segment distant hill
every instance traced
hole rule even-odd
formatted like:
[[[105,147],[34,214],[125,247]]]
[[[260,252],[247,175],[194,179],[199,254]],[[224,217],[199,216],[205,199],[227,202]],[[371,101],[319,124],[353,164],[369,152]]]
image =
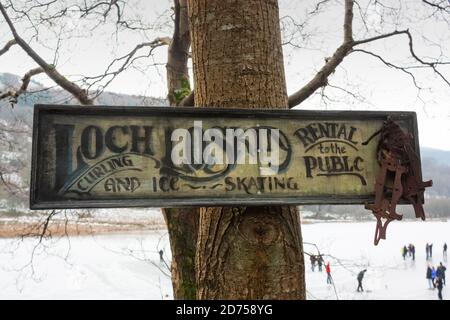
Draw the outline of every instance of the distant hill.
[[[34,105],[39,103],[70,104],[79,104],[68,93],[60,89],[46,89],[41,83],[31,80],[29,87],[29,92],[20,96],[18,102],[14,108],[14,112],[9,108],[4,108],[9,103],[4,100],[0,102],[0,119],[8,120],[13,120],[18,116],[23,118],[26,122],[30,122],[32,117],[32,109]],[[167,99],[132,95],[120,94],[109,92],[105,92],[98,97],[96,103],[101,105],[144,106],[168,106]],[[10,88],[18,88],[21,84],[21,76],[8,73],[0,73],[0,92]]]
[[[421,157],[422,159],[429,158],[434,160],[440,164],[450,166],[450,151],[443,150],[426,147],[421,147]]]

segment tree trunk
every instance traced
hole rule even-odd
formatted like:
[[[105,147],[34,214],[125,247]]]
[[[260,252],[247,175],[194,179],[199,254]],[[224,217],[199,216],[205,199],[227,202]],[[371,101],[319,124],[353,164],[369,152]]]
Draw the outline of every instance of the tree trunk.
[[[192,300],[196,298],[195,263],[195,254],[198,228],[199,212],[199,208],[166,208],[162,210],[168,230],[172,256],[171,270],[174,299]],[[186,0],[174,0],[175,19],[174,20],[174,32],[171,43],[168,50],[167,77],[168,91],[168,99],[171,106],[176,106],[190,92],[188,68],[187,66],[189,53],[190,43],[187,9]]]
[[[172,39],[168,49],[168,60],[166,66],[167,73],[168,99],[171,106],[176,106],[184,97],[188,95],[190,91],[188,67],[190,40],[188,17],[186,0],[174,0],[174,9],[175,13],[174,22],[174,31]]]
[[[163,213],[168,230],[172,255],[171,271],[173,288],[174,299],[191,300],[196,299],[195,262],[195,254],[198,229],[198,209],[194,208],[164,208]]]
[[[188,0],[188,7],[194,71],[195,105],[201,107],[279,108],[286,109],[288,105],[284,72],[277,0]],[[260,206],[258,207],[219,207],[201,208],[196,258],[197,298],[202,299],[305,299],[304,262],[299,216],[296,207],[284,206]]]

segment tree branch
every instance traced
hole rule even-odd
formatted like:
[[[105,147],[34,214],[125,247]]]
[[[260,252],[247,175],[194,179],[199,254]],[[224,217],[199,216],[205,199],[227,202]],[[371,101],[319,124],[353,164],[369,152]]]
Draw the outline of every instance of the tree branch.
[[[93,80],[89,85],[88,89],[106,79],[109,78],[104,85],[101,85],[101,90],[100,88],[94,97],[98,97],[104,90],[118,75],[124,71],[133,64],[136,60],[150,56],[155,48],[166,45],[169,45],[171,39],[167,37],[159,37],[154,40],[150,42],[145,42],[137,45],[128,53],[120,57],[113,60],[107,67],[104,73],[99,75],[93,76],[88,76],[83,78],[83,82],[88,82],[88,80]],[[136,56],[136,54],[143,48],[150,48],[148,53]],[[120,63],[114,71],[113,67],[119,63]]]
[[[29,46],[27,42],[20,37],[8,15],[2,4],[0,2],[0,10],[8,25],[18,45],[40,66],[47,75],[51,79],[62,88],[70,93],[82,104],[87,105],[93,105],[93,100],[88,97],[87,91],[81,88],[77,85],[66,78],[57,71],[54,65],[49,64],[43,59]]]
[[[325,5],[327,3],[331,1],[329,0],[321,0],[323,1],[319,1],[316,5],[314,9],[310,13],[309,11],[309,15],[313,15],[320,12],[321,6]]]
[[[367,54],[376,58],[384,64],[389,67],[392,68],[399,70],[405,73],[410,76],[416,88],[420,90],[422,89],[418,84],[413,73],[409,72],[406,68],[398,66],[394,64],[387,61],[383,58],[381,56],[369,51],[361,49],[355,49],[351,51],[354,52],[359,52]]]
[[[353,45],[355,46],[357,45],[364,44],[382,39],[384,39],[393,36],[403,34],[407,34],[410,32],[407,30],[399,30],[401,31],[396,30],[395,31],[388,33],[365,39],[354,41]]]
[[[434,62],[429,62],[425,61],[418,57],[414,50],[413,43],[413,39],[408,29],[406,33],[407,34],[409,42],[409,50],[412,57],[418,62],[423,65],[430,67],[446,84],[450,86],[450,84],[449,80],[444,77],[442,73],[438,70],[437,70],[436,66],[442,64],[446,64],[448,63]]]
[[[10,101],[13,107],[17,102],[18,98],[21,94],[25,93],[32,77],[36,75],[44,72],[44,71],[41,67],[37,67],[39,68],[32,69],[26,73],[22,79],[22,83],[21,87],[17,90],[9,90],[5,92],[0,94],[0,100],[4,99],[8,97],[11,97]]]
[[[345,0],[345,6],[344,27],[344,43],[349,43],[353,41],[353,25],[352,27],[353,21],[353,5],[354,1],[352,0]]]
[[[412,36],[409,30],[398,30],[361,40],[353,40],[352,36],[353,0],[345,0],[345,6],[344,29],[344,41],[337,49],[331,58],[327,58],[325,64],[309,82],[302,88],[289,97],[289,107],[292,108],[305,100],[313,94],[318,89],[327,85],[328,78],[335,70],[338,65],[342,62],[344,58],[352,52],[360,52],[368,54],[375,57],[389,67],[402,71],[412,77],[415,86],[419,89],[421,89],[412,73],[408,71],[409,67],[403,67],[395,65],[387,61],[380,56],[370,51],[359,49],[354,49],[355,46],[361,45],[402,34],[407,36],[410,55],[419,63],[424,67],[431,68],[446,84],[450,86],[450,82],[437,68],[437,66],[449,64],[449,62],[429,61],[425,61],[417,55],[414,49]]]
[[[26,73],[22,79],[22,85],[19,90],[20,93],[25,92],[27,89],[30,82],[31,78],[32,77],[36,75],[44,72],[44,70],[40,67],[33,69]]]
[[[6,53],[11,47],[17,43],[15,39],[11,39],[13,40],[8,41],[2,49],[0,49],[0,56]]]
[[[308,82],[305,86],[290,96],[288,100],[290,109],[302,102],[314,93],[317,89],[326,85],[328,77],[334,72],[336,68],[348,54],[351,50],[353,45],[352,34],[353,4],[353,0],[346,0],[345,3],[344,32],[344,41],[341,46],[340,45],[331,58],[326,59],[326,63],[313,78],[312,80]]]
[[[450,9],[450,2],[449,5],[445,6],[446,7],[439,5],[441,4],[434,3],[426,0],[422,0],[422,2],[431,6],[437,9],[438,10],[445,11],[449,11]]]

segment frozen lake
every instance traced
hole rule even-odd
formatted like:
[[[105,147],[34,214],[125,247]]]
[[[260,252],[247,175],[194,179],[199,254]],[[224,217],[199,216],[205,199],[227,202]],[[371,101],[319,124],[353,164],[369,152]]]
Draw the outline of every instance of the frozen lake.
[[[75,237],[46,240],[39,245],[36,239],[19,240],[15,239],[0,239],[0,299],[172,299],[171,283],[165,263],[160,262],[158,251],[164,249],[166,262],[170,260],[170,255],[167,234],[165,230],[138,233]],[[302,226],[305,252],[317,253],[315,247],[309,243],[315,243],[326,256],[325,260],[330,262],[335,286],[327,285],[325,272],[312,272],[310,268],[309,257],[305,256],[308,299],[437,299],[437,291],[429,290],[425,277],[427,262],[425,258],[425,245],[427,241],[434,244],[432,265],[436,265],[441,261],[447,264],[442,257],[442,246],[444,242],[450,243],[450,222],[423,222],[394,222],[389,225],[387,239],[375,247],[373,241],[375,222],[353,223],[322,223],[306,224]],[[416,262],[409,260],[403,261],[400,251],[403,246],[412,243],[416,246]],[[365,293],[356,293],[356,274],[364,268],[368,270],[364,279]],[[444,299],[450,299],[450,290],[445,286],[443,292]]]
[[[429,262],[436,267],[441,260],[446,267],[448,263],[443,260],[442,248],[445,241],[449,245],[450,235],[450,222],[423,222],[419,221],[409,222],[394,221],[390,224],[387,231],[387,240],[381,240],[377,247],[373,245],[375,222],[353,223],[323,223],[306,225],[302,226],[304,242],[312,242],[317,244],[321,251],[339,259],[328,258],[339,299],[437,299],[437,291],[429,290],[426,278],[426,269]],[[326,285],[326,277],[324,273],[313,272],[308,268],[306,274],[307,288],[310,298],[327,299],[336,299],[334,288]],[[416,248],[416,257],[415,261],[408,257],[404,262],[401,253],[401,248],[410,243],[414,244]],[[363,269],[367,269],[363,282],[364,288],[371,292],[356,293],[357,284],[356,275]],[[433,243],[433,260],[426,261],[425,246],[427,242]],[[444,299],[449,299],[450,291],[449,287],[444,287],[443,293]],[[314,247],[304,244],[304,250],[308,252],[314,252]],[[306,265],[310,267],[309,258]]]

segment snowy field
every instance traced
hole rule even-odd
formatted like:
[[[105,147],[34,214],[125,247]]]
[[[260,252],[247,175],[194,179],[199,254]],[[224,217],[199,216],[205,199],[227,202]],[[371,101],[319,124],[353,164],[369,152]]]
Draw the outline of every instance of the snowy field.
[[[64,238],[44,241],[37,246],[37,240],[0,239],[0,299],[172,299],[172,292],[168,269],[164,262],[160,262],[158,251],[164,249],[166,262],[170,260],[170,255],[167,234],[165,230],[136,233]],[[325,223],[303,224],[302,228],[305,252],[317,253],[316,248],[308,243],[315,243],[330,262],[335,286],[327,285],[325,272],[310,271],[309,259],[306,255],[306,274],[308,299],[437,299],[437,291],[429,290],[425,277],[427,263],[425,259],[425,242],[434,243],[432,264],[437,265],[442,260],[442,246],[444,242],[450,243],[450,222],[418,222],[392,222],[388,229],[388,239],[381,242],[376,248],[373,244],[373,235],[375,222],[353,223]],[[401,246],[412,242],[416,247],[416,262],[409,260],[403,261],[400,252]],[[363,294],[356,292],[356,274],[364,268],[368,269],[363,283],[366,290]],[[443,293],[444,299],[450,299],[450,289],[444,287]]]
[[[302,226],[304,242],[311,242],[317,244],[321,251],[339,259],[325,258],[330,264],[338,299],[403,299],[407,300],[418,299],[437,299],[437,291],[429,290],[426,278],[427,263],[437,266],[441,260],[446,267],[448,263],[443,260],[442,249],[444,242],[450,243],[450,222],[422,222],[418,220],[413,222],[397,221],[390,223],[387,232],[387,240],[381,240],[377,247],[373,245],[375,222],[353,223],[319,223]],[[308,258],[306,277],[308,294],[310,299],[336,299],[336,294],[333,286],[326,285],[326,273],[311,272]],[[416,258],[414,262],[410,257],[404,261],[401,255],[401,247],[410,243],[414,244],[416,248]],[[361,293],[356,292],[357,284],[356,276],[362,269],[367,269],[362,285],[367,292]],[[433,243],[433,260],[426,261],[425,246],[427,242]],[[443,288],[443,299],[450,299],[450,290],[447,286]],[[314,252],[314,246],[305,244],[303,249],[307,252]],[[450,269],[446,272],[450,276]]]

